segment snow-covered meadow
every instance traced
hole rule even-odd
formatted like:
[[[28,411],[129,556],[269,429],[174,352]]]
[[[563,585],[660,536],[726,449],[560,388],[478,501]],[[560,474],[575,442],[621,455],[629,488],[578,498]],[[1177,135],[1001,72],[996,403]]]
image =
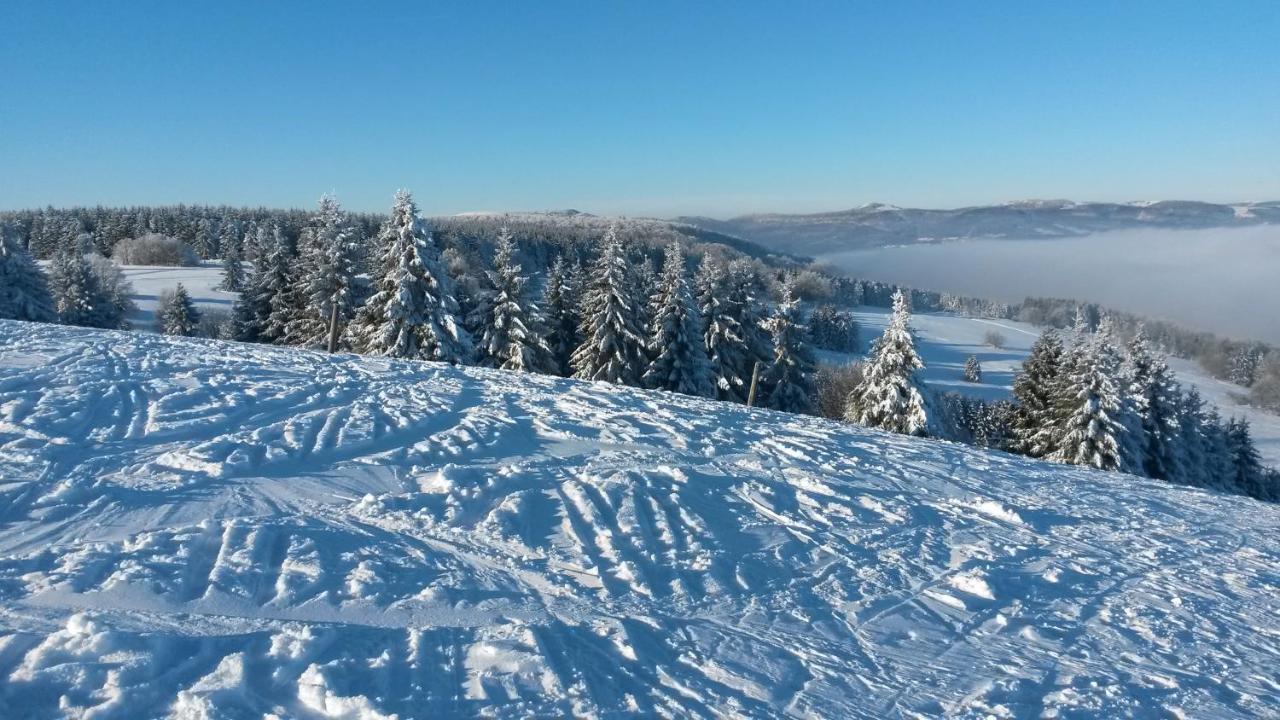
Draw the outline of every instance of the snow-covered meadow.
[[[1280,626],[1280,507],[1119,474],[1097,473],[814,419],[671,395],[546,377],[219,342],[2,321],[0,336],[0,717],[433,717],[444,715],[967,717],[1265,716],[1280,704],[1275,668]]]

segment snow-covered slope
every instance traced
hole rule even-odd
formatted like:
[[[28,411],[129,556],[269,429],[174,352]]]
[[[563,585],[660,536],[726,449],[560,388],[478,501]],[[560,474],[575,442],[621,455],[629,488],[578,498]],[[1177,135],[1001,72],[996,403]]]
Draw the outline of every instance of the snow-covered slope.
[[[1280,642],[1280,508],[1116,474],[1087,472],[817,420],[661,394],[540,377],[216,342],[0,321],[0,717],[433,717],[453,715],[856,717],[1264,715],[1280,705],[1275,669]]]

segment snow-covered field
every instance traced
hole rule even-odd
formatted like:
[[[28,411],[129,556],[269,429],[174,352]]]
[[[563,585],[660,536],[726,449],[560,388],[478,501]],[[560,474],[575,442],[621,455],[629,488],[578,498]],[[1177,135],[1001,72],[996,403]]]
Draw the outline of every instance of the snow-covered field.
[[[1267,716],[1280,707],[1280,507],[1122,475],[1096,473],[823,421],[656,393],[549,378],[248,345],[3,321],[0,335],[0,717],[379,717],[500,716],[1139,717]]]
[[[135,328],[148,331],[156,331],[156,313],[161,292],[175,288],[181,282],[200,311],[213,309],[230,312],[238,294],[217,290],[223,279],[220,264],[206,261],[201,267],[123,266],[122,271],[134,288],[133,299],[139,311],[129,317]]]

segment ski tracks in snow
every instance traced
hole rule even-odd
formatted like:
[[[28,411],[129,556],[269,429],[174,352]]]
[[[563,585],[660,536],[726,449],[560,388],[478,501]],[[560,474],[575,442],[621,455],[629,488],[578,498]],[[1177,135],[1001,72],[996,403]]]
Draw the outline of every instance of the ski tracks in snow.
[[[452,714],[647,716],[993,717],[1262,714],[1280,702],[1274,674],[1280,621],[1276,509],[1246,500],[1125,477],[1072,470],[949,444],[896,437],[822,421],[692,399],[542,377],[235,344],[0,323],[0,714],[40,717],[214,716],[419,717]]]

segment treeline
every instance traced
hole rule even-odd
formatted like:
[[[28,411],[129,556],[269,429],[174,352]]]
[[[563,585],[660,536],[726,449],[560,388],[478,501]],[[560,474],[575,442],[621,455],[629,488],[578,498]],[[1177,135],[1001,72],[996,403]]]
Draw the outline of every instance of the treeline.
[[[653,238],[645,224],[573,220],[601,230],[597,237],[552,235],[527,239],[492,219],[443,223],[440,231],[419,217],[411,196],[403,191],[375,233],[327,196],[314,213],[244,220],[243,232],[218,234],[226,289],[241,292],[232,314],[210,330],[180,286],[166,296],[159,313],[164,332],[183,335],[199,332],[240,340],[555,374],[745,403],[755,389],[756,405],[792,412],[834,414],[848,421],[902,433],[958,440],[1057,461],[1280,500],[1280,479],[1261,465],[1245,421],[1223,419],[1192,391],[1182,391],[1144,333],[1136,332],[1124,352],[1116,320],[1078,308],[1067,344],[1051,330],[1039,341],[1015,383],[1015,403],[990,403],[927,392],[916,378],[923,363],[916,352],[908,315],[911,306],[1007,316],[1013,309],[962,298],[770,266],[718,244],[685,245],[678,237]],[[0,260],[0,316],[110,327],[109,296],[122,294],[95,237],[88,230],[67,231],[49,251],[48,278],[27,252],[31,239],[9,224]],[[893,318],[855,377],[824,378],[816,371],[814,345],[848,353],[857,341],[857,326],[840,304],[889,304]],[[144,236],[181,244],[149,221]],[[981,378],[976,358],[966,375]]]
[[[1014,382],[1014,401],[990,403],[952,393],[933,395],[916,378],[923,364],[914,347],[905,295],[895,294],[891,321],[857,372],[858,380],[848,394],[841,413],[846,420],[905,434],[932,435],[1043,459],[1248,495],[1260,499],[1280,502],[1280,472],[1263,467],[1246,419],[1223,419],[1217,409],[1206,405],[1195,388],[1183,391],[1140,327],[1126,345],[1120,342],[1111,319],[1105,316],[1092,331],[1086,313],[1079,313],[1067,343],[1051,328],[1038,339]]]

